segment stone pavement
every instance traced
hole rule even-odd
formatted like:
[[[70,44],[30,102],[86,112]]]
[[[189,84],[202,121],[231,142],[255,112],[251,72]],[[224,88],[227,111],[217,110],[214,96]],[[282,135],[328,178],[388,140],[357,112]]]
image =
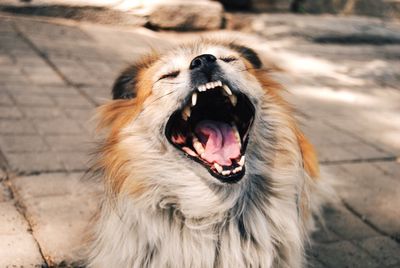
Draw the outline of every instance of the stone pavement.
[[[80,178],[87,167],[88,156],[93,140],[93,125],[90,120],[95,107],[109,98],[109,92],[114,78],[125,65],[152,47],[157,47],[175,39],[177,34],[156,33],[140,28],[136,29],[88,24],[57,20],[41,20],[0,14],[0,267],[20,267],[73,266],[84,246],[82,233],[97,205],[96,194],[101,190],[98,185],[81,182]],[[275,15],[257,15],[246,29],[249,33],[240,35],[253,41],[255,48],[285,69],[287,73],[275,75],[288,89],[288,97],[296,107],[304,130],[316,146],[319,153],[324,176],[332,181],[341,199],[324,210],[325,226],[314,234],[315,243],[308,253],[313,267],[400,267],[400,138],[400,73],[400,28],[398,24],[388,23],[374,19]],[[223,32],[238,37],[239,33]],[[179,34],[182,39],[191,35]]]

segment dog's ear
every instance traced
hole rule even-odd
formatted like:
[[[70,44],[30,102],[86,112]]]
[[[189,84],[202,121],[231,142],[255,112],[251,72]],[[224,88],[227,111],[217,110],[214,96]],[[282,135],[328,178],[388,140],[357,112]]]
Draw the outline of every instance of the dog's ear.
[[[136,80],[138,72],[138,70],[137,66],[133,65],[125,69],[119,76],[114,83],[112,90],[112,95],[113,99],[132,99],[136,97],[137,93],[136,84]]]
[[[112,91],[112,96],[114,100],[119,99],[133,99],[137,97],[138,93],[138,86],[140,78],[143,74],[144,71],[151,67],[154,62],[158,60],[159,57],[157,51],[152,51],[152,52],[142,57],[137,61],[125,69],[118,77],[114,83]]]
[[[258,69],[262,67],[262,62],[260,58],[256,52],[252,49],[248,47],[242,45],[238,45],[238,44],[233,43],[229,45],[231,46],[230,47],[235,50],[239,53],[253,65],[253,67],[257,68]]]

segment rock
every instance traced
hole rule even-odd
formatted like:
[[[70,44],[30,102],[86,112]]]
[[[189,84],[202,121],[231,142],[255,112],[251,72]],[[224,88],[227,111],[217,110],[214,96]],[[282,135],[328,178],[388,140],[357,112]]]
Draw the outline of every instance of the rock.
[[[189,1],[176,0],[172,1],[156,3],[150,6],[148,11],[149,23],[150,27],[173,30],[182,30],[186,31],[193,30],[213,30],[221,28],[223,19],[223,8],[221,4],[216,2],[201,0],[203,1]]]

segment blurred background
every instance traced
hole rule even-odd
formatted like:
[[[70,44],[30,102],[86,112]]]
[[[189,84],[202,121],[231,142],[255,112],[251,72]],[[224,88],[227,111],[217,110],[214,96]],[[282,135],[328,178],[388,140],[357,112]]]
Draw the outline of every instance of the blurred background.
[[[223,36],[240,41],[253,47],[269,66],[277,66],[282,70],[273,74],[288,90],[284,93],[296,109],[302,128],[317,148],[324,179],[331,180],[341,200],[324,209],[325,224],[313,236],[315,243],[307,250],[311,267],[339,268],[344,267],[400,267],[400,0],[224,0],[220,1],[158,0],[24,0],[18,1],[0,0],[0,267],[77,267],[82,233],[98,202],[96,195],[102,189],[97,185],[87,185],[79,179],[87,168],[94,138],[92,117],[96,106],[109,100],[113,81],[122,68],[153,48],[166,49],[175,43],[206,35]]]

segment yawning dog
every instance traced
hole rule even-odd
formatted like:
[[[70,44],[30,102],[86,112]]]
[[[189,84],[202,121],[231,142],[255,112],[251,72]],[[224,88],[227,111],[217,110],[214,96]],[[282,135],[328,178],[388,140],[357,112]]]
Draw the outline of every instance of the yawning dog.
[[[117,79],[112,91],[113,100],[99,108],[99,128],[106,133],[99,150],[93,170],[102,175],[106,191],[93,233],[92,245],[88,263],[89,267],[185,268],[298,267],[304,267],[304,248],[312,222],[312,208],[319,207],[313,195],[320,183],[317,160],[312,146],[299,129],[290,107],[281,95],[281,86],[272,80],[256,52],[248,47],[232,42],[201,40],[159,54],[154,53],[127,68]]]

